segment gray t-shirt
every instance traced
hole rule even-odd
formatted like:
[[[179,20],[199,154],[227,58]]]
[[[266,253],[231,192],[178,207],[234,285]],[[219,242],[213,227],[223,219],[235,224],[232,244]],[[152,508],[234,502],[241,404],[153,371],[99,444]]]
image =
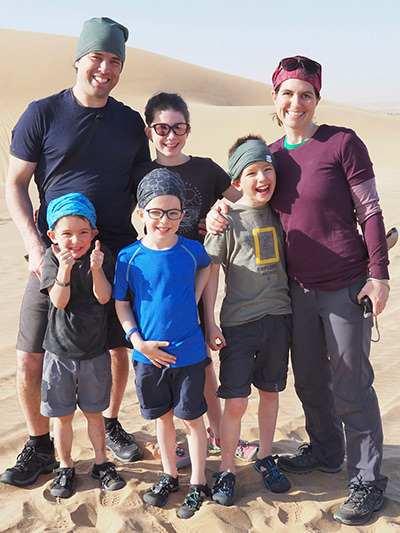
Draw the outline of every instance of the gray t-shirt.
[[[285,268],[283,231],[278,217],[268,205],[260,207],[251,207],[241,204],[234,204],[226,217],[230,224],[225,231],[215,235],[207,234],[204,245],[212,263],[222,264],[225,274],[225,294],[221,310],[220,320],[222,327],[239,325],[257,320],[269,314],[278,315],[292,313],[288,289],[288,283]]]
[[[94,247],[93,242],[90,249],[82,258],[76,260],[71,272],[71,294],[70,299],[65,309],[58,309],[49,301],[48,323],[43,344],[44,349],[59,356],[77,360],[89,359],[98,355],[107,350],[107,305],[100,304],[93,294],[93,280],[90,265],[90,255]],[[40,287],[41,292],[48,294],[48,288],[52,286],[57,275],[59,264],[58,260],[52,249],[48,248],[45,254],[44,265]],[[103,270],[108,281],[112,284],[114,273],[114,261],[110,251],[105,245],[101,243],[101,249],[104,254]]]

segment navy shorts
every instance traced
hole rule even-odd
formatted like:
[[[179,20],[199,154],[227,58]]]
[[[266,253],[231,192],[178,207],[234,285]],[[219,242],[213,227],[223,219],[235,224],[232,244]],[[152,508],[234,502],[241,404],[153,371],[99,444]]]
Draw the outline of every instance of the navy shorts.
[[[50,417],[61,417],[73,414],[78,404],[82,411],[92,414],[100,413],[109,407],[111,386],[111,363],[110,356],[108,351],[92,358],[78,361],[58,356],[49,352],[45,351],[43,364],[40,411],[43,416]]]
[[[135,383],[142,416],[146,419],[156,419],[166,414],[172,409],[175,416],[184,420],[195,420],[204,414],[208,410],[204,395],[206,359],[190,366],[169,368],[165,367],[159,368],[154,365],[133,361],[135,372]]]
[[[248,397],[251,393],[251,383],[259,390],[267,392],[279,392],[285,389],[287,379],[288,357],[291,342],[292,314],[286,315],[268,315],[258,320],[237,326],[221,328],[228,345],[220,350],[220,385],[217,392],[218,396],[225,399],[230,398],[241,398]]]
[[[42,346],[47,324],[49,301],[49,296],[40,292],[39,285],[39,280],[35,274],[30,273],[23,299],[20,312],[20,321],[17,342],[17,349],[28,352],[37,353],[43,353],[44,350]],[[108,320],[107,327],[108,334],[107,347],[110,349],[121,347],[131,347],[131,344],[126,341],[124,331],[119,322],[115,309],[115,302],[112,298],[107,305]]]

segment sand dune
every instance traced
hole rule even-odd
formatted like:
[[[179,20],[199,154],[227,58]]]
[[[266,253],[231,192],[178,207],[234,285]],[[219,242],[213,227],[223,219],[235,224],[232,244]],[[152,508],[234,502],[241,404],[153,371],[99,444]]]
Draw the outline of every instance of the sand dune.
[[[330,476],[319,472],[303,476],[291,476],[293,490],[283,495],[267,493],[258,474],[251,465],[238,464],[237,506],[225,508],[208,501],[190,521],[181,521],[176,516],[176,509],[189,482],[189,470],[181,472],[182,489],[171,497],[164,509],[154,509],[142,504],[141,493],[152,484],[161,463],[151,452],[154,439],[153,425],[140,417],[132,374],[120,417],[125,427],[136,434],[145,451],[143,461],[129,465],[117,464],[129,483],[122,491],[110,494],[100,490],[90,475],[92,455],[83,417],[77,412],[75,423],[76,431],[73,455],[77,462],[79,481],[76,494],[67,501],[57,501],[48,493],[51,475],[43,476],[31,487],[22,489],[0,484],[0,531],[42,532],[47,531],[96,531],[109,533],[130,531],[193,532],[208,530],[218,532],[334,532],[348,529],[331,520],[332,512],[347,494],[345,472]],[[15,344],[19,307],[27,275],[23,244],[5,206],[4,190],[10,130],[20,114],[30,101],[58,91],[74,83],[73,59],[77,39],[68,37],[0,30],[0,48],[7,64],[0,81],[0,234],[3,250],[0,259],[0,290],[2,295],[0,312],[1,340],[0,400],[3,406],[3,424],[0,442],[0,472],[12,465],[26,438],[26,430],[15,392]],[[282,134],[270,117],[273,111],[270,85],[239,78],[131,48],[128,54],[121,80],[114,96],[142,112],[147,99],[158,90],[178,91],[189,101],[193,130],[188,143],[188,153],[212,157],[226,168],[226,151],[236,137],[251,132],[261,133],[270,142]],[[385,436],[385,454],[383,470],[390,478],[383,510],[366,526],[351,530],[383,533],[400,531],[400,387],[400,369],[398,361],[400,346],[399,320],[400,306],[400,244],[391,251],[392,290],[387,308],[379,321],[381,341],[373,345],[371,357],[376,371],[376,387],[380,400]],[[317,111],[317,121],[353,127],[366,142],[374,162],[387,227],[400,225],[400,188],[398,184],[400,123],[399,118],[329,102],[322,102]],[[279,453],[292,451],[306,438],[302,411],[293,389],[293,379],[290,373],[288,387],[282,394],[274,452]],[[257,397],[253,394],[243,422],[242,437],[257,442]],[[210,485],[219,464],[219,454],[211,453],[207,462],[207,476]],[[178,423],[178,439],[184,442],[183,427]]]

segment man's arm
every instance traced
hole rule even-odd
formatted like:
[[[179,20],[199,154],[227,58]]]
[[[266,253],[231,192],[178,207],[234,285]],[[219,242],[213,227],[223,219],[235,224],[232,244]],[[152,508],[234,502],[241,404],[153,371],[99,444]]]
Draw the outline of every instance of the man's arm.
[[[10,155],[9,160],[9,166],[6,184],[6,200],[9,211],[14,222],[23,239],[29,255],[29,270],[37,275],[40,280],[43,266],[45,247],[39,236],[34,222],[33,213],[33,208],[29,193],[29,185],[36,167],[36,163],[25,161]]]

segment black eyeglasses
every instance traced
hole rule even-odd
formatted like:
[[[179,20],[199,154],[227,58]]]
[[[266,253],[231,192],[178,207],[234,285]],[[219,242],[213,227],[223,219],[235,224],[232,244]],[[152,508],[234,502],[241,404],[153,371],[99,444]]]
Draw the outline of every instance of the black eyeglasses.
[[[158,220],[162,219],[165,214],[169,220],[178,220],[182,217],[185,212],[184,210],[180,209],[170,209],[166,210],[154,208],[155,209],[144,209],[148,214],[151,219]]]
[[[317,62],[313,60],[309,59],[302,59],[294,57],[289,57],[281,60],[280,65],[284,71],[292,71],[298,69],[299,65],[303,67],[306,72],[310,74],[315,74],[322,69],[321,65]]]
[[[171,130],[178,136],[183,136],[188,132],[190,125],[185,122],[177,123],[171,126],[165,123],[159,123],[151,125],[150,127],[153,128],[157,135],[162,136],[167,136]]]

